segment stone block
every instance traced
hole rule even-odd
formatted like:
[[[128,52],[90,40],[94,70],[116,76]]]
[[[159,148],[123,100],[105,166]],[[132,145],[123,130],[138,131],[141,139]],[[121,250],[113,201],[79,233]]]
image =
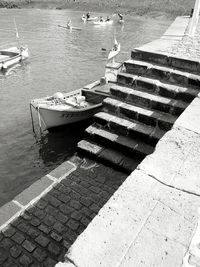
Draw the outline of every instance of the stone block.
[[[25,206],[31,202],[31,201],[35,199],[41,194],[50,186],[53,184],[53,181],[51,180],[46,176],[44,176],[44,177],[40,179],[30,186],[17,196],[16,196],[14,200],[19,202],[21,205]]]
[[[200,100],[197,96],[187,108],[176,121],[174,125],[175,129],[177,127],[179,127],[185,128],[196,133],[200,134],[200,118],[199,114],[200,110]]]
[[[21,208],[13,202],[10,202],[6,204],[0,208],[0,227],[2,226],[14,216],[21,210]]]
[[[131,245],[126,254],[122,260],[119,266],[121,267],[134,266],[147,267],[145,266],[152,267],[158,266],[161,267],[169,267],[181,266],[183,257],[186,252],[186,247],[181,244],[174,241],[147,229],[146,230],[146,226],[139,234],[136,240]]]
[[[61,165],[51,172],[48,174],[50,175],[57,179],[59,179],[64,176],[67,175],[65,176],[69,175],[69,173],[73,172],[76,168],[76,166],[72,163],[69,161],[65,161],[65,162],[61,164]]]

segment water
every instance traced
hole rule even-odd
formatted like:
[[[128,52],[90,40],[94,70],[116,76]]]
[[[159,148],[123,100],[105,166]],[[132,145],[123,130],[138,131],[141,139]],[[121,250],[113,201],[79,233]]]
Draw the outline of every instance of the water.
[[[102,53],[101,48],[109,49],[112,45],[114,31],[118,40],[121,44],[121,51],[120,60],[129,59],[131,49],[160,37],[169,25],[171,21],[156,21],[155,19],[137,18],[127,16],[124,28],[116,22],[117,18],[113,17],[115,21],[113,25],[101,26],[95,26],[89,23],[84,24],[81,20],[82,12],[75,12],[63,10],[10,10],[0,9],[0,28],[1,44],[9,43],[15,40],[14,21],[15,17],[21,42],[28,45],[31,57],[27,63],[10,70],[6,76],[0,75],[0,198],[0,206],[9,201],[35,181],[49,172],[73,154],[76,148],[76,144],[82,137],[84,126],[68,127],[64,130],[52,133],[45,132],[42,136],[36,136],[32,133],[29,105],[31,99],[53,94],[58,91],[70,92],[98,79],[104,75],[104,67],[106,63],[106,53]],[[58,27],[58,23],[64,26],[70,17],[73,25],[84,29],[80,31],[75,31],[71,33],[67,30]]]

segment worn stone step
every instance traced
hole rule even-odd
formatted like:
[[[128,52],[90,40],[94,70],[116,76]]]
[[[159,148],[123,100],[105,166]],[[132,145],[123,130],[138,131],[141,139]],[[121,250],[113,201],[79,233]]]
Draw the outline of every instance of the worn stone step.
[[[143,159],[145,156],[150,154],[154,151],[154,147],[145,143],[138,139],[133,139],[129,137],[123,136],[104,129],[105,128],[99,128],[94,125],[91,125],[93,126],[89,126],[85,131],[85,134],[87,138],[97,143],[116,150],[121,152],[125,155],[131,156],[135,158]]]
[[[102,146],[93,142],[85,140],[81,140],[78,144],[77,146],[79,153],[80,153],[89,157],[105,164],[109,164],[107,165],[112,166],[117,169],[125,171],[126,173],[130,173],[135,170],[135,169],[141,161],[142,160],[140,160],[136,158],[135,159],[124,155],[123,153],[116,151],[113,149],[107,148],[104,146]]]
[[[109,111],[115,114],[119,114],[124,117],[138,121],[148,125],[151,125],[155,127],[158,127],[163,130],[165,131],[170,130],[177,117],[174,116],[169,114],[163,113],[158,111],[154,111],[147,109],[128,104],[115,99],[107,98],[103,101],[104,112],[105,111]]]
[[[182,100],[189,103],[196,97],[199,92],[199,90],[179,85],[177,85],[166,83],[154,78],[150,78],[136,75],[127,73],[119,73],[117,76],[117,80],[118,84],[119,84],[143,90],[166,97],[173,98],[173,99]]]
[[[138,49],[134,49],[131,53],[131,58],[134,59],[150,62],[167,66],[187,71],[193,73],[200,73],[200,62],[192,60],[182,58],[166,54],[154,52],[147,51]]]
[[[176,100],[169,98],[164,97],[157,95],[152,94],[129,88],[120,86],[118,85],[112,85],[110,88],[111,95],[112,95],[127,102],[133,103],[139,106],[142,106],[153,109],[172,114],[173,115],[180,115],[185,109],[188,105],[188,104],[180,100]]]
[[[151,126],[134,121],[132,121],[122,118],[118,117],[118,116],[103,112],[100,112],[94,115],[94,121],[99,124],[100,124],[116,133],[117,133],[134,138],[139,138],[143,140],[145,142],[154,145],[158,142],[163,135],[166,132],[155,127],[151,127]]]
[[[126,72],[129,73],[137,75],[143,75],[149,77],[155,77],[164,81],[170,82],[175,84],[179,84],[187,86],[199,87],[200,85],[200,76],[195,74],[189,73],[185,71],[177,70],[170,67],[161,66],[146,62],[131,59],[124,62],[125,68],[126,68]]]

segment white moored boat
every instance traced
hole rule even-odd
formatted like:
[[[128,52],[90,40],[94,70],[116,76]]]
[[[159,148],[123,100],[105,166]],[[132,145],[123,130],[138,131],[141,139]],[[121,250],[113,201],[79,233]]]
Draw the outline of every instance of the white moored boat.
[[[102,97],[92,95],[83,89],[79,89],[70,93],[62,93],[58,92],[51,96],[46,97],[32,100],[29,107],[33,107],[37,110],[40,127],[44,126],[45,129],[48,129],[69,124],[84,120],[89,118],[93,116],[97,112],[101,110],[102,106]]]
[[[18,47],[11,47],[7,49],[4,49],[0,50],[0,70],[5,70],[10,67],[28,58],[29,56],[28,48],[24,47],[16,48]]]
[[[81,18],[84,22],[89,21],[93,21],[98,19],[98,17],[89,17],[88,19],[86,15],[83,15]]]

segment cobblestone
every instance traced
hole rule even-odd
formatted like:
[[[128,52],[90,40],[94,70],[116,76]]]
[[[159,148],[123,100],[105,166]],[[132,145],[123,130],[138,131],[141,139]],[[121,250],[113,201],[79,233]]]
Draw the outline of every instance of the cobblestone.
[[[29,266],[46,266],[50,267],[55,265],[59,261],[63,259],[66,252],[79,235],[96,215],[105,202],[112,196],[115,185],[119,186],[125,179],[126,175],[120,172],[116,172],[108,167],[102,165],[94,166],[92,169],[84,169],[80,167],[74,172],[64,179],[34,205],[31,206],[24,214],[20,216],[7,227],[4,231],[0,232],[0,266]]]

